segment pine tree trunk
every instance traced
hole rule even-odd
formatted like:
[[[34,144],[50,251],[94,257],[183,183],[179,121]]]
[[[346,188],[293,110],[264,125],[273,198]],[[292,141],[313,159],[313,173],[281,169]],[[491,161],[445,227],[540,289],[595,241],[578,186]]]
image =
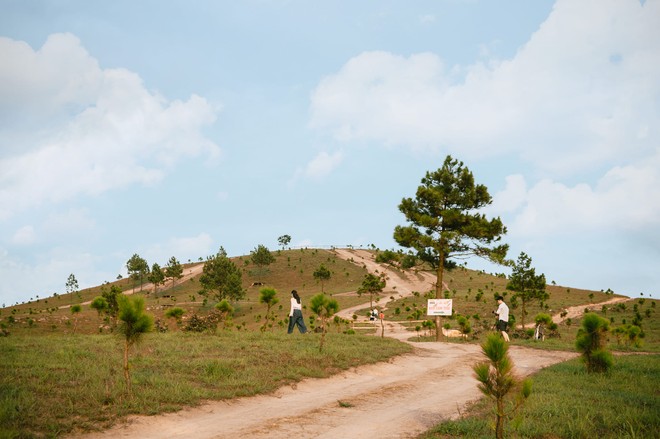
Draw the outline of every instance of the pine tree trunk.
[[[443,273],[444,269],[444,254],[441,250],[437,271],[436,282],[436,293],[435,295],[436,299],[441,299],[442,297]],[[440,316],[436,316],[436,342],[442,341],[440,336],[441,332],[440,320]]]
[[[503,401],[500,399],[497,400],[497,410],[496,433],[496,439],[504,439],[504,434],[503,430],[504,428],[504,414]]]

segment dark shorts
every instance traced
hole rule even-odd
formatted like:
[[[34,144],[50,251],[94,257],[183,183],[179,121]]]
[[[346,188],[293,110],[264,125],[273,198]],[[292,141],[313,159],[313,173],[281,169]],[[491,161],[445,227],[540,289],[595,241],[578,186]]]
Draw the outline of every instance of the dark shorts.
[[[502,320],[498,320],[496,326],[497,330],[502,331],[506,331],[509,323]]]

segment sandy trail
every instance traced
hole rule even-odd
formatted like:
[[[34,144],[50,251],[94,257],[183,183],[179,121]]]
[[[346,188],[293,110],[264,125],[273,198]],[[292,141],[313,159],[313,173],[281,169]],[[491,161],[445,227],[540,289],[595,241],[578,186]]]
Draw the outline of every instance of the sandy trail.
[[[108,431],[84,435],[87,439],[128,438],[153,439],[175,439],[180,438],[213,439],[243,437],[252,438],[287,439],[291,437],[337,439],[368,437],[389,438],[411,438],[428,429],[442,420],[457,417],[466,405],[480,397],[471,367],[483,358],[478,345],[463,343],[418,343],[407,341],[414,346],[414,352],[383,363],[358,367],[326,379],[308,379],[293,385],[283,387],[271,394],[225,401],[215,401],[175,413],[155,416],[135,416]],[[378,307],[385,305],[391,296],[400,297],[410,295],[414,291],[424,292],[433,287],[434,276],[421,275],[405,278],[388,268],[375,263],[367,252],[352,250],[335,250],[340,256],[365,265],[370,272],[387,271],[389,292],[395,286],[396,293],[383,295]],[[547,366],[578,356],[571,352],[547,351],[511,346],[510,352],[519,375],[526,376]],[[412,335],[396,322],[386,322],[385,336],[406,340]],[[343,311],[344,318],[352,315],[351,308]]]
[[[415,347],[414,352],[394,359],[389,362],[360,367],[326,379],[308,379],[294,385],[281,388],[272,394],[220,402],[212,402],[176,413],[149,417],[132,417],[128,423],[102,433],[86,435],[87,438],[116,438],[173,439],[182,438],[213,439],[241,437],[283,439],[291,437],[310,438],[342,439],[375,435],[380,438],[411,438],[428,429],[442,420],[458,416],[465,405],[481,396],[472,375],[471,365],[483,359],[478,345],[449,343],[412,343]],[[528,349],[512,346],[510,351],[519,375],[527,375],[551,364],[572,358],[577,354]]]
[[[333,252],[339,257],[346,260],[351,261],[358,265],[363,265],[370,273],[377,274],[385,273],[386,285],[385,292],[381,294],[376,306],[380,309],[384,308],[392,299],[389,297],[396,299],[411,296],[414,291],[424,293],[435,288],[436,277],[432,274],[427,272],[411,273],[406,273],[400,272],[386,265],[375,262],[373,254],[365,250],[343,249],[333,249]],[[352,307],[341,310],[338,314],[342,318],[350,320],[355,311],[365,308],[365,303],[357,306]],[[360,315],[358,320],[369,320]],[[368,295],[364,298],[368,301]],[[443,287],[447,288],[446,283]]]
[[[182,277],[174,282],[174,285],[177,285],[186,281],[198,275],[203,271],[204,263],[199,263],[195,265],[184,269]],[[135,287],[121,292],[126,295],[131,295],[135,293],[142,292],[153,292],[155,286],[151,283],[145,283],[140,287]],[[173,286],[171,281],[167,281],[167,286],[161,287],[161,291]],[[81,302],[80,305],[90,305],[92,301]],[[61,309],[69,308],[72,305],[65,305],[58,307]]]

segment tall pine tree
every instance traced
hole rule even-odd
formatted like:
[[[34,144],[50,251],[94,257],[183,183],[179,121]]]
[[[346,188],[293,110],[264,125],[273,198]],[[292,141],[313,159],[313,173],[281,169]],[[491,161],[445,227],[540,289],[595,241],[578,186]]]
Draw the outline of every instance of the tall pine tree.
[[[399,245],[416,250],[418,257],[432,266],[436,271],[436,298],[442,298],[443,270],[454,268],[456,263],[453,259],[475,256],[485,258],[497,263],[503,263],[509,246],[504,244],[497,245],[506,229],[499,217],[489,220],[479,211],[493,202],[485,185],[476,184],[472,173],[460,162],[447,155],[442,167],[434,172],[427,172],[416,192],[416,198],[404,198],[398,207],[411,225],[395,227],[394,238]],[[440,328],[440,319],[436,317],[436,328]],[[440,341],[440,331],[436,330],[436,340]]]

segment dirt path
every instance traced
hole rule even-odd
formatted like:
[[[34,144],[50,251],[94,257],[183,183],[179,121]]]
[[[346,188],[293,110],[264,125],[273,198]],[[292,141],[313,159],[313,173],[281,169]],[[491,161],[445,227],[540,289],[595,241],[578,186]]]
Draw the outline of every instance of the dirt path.
[[[423,293],[435,288],[436,277],[432,274],[427,272],[411,273],[402,273],[384,264],[376,263],[374,259],[373,254],[365,250],[341,249],[334,249],[333,252],[339,257],[346,260],[351,261],[358,265],[363,265],[371,273],[376,274],[385,273],[386,285],[385,291],[381,296],[376,304],[379,309],[385,308],[392,298],[397,299],[410,296],[416,291]],[[350,320],[355,311],[365,308],[365,304],[364,304],[341,310],[338,314],[342,318]],[[358,320],[368,320],[360,315]],[[443,287],[448,288],[446,284]]]
[[[199,263],[195,265],[188,268],[184,268],[183,276],[179,279],[175,281],[174,285],[180,284],[196,276],[202,272],[204,264],[203,263]],[[140,287],[136,287],[123,291],[122,294],[127,295],[131,295],[137,292],[144,292],[153,291],[154,287],[152,283],[145,283]],[[164,291],[172,287],[172,283],[168,281],[166,285],[162,286],[159,291]],[[61,309],[69,308],[72,305],[65,305],[58,307]],[[81,305],[90,305],[92,301],[87,301],[80,304]]]
[[[573,319],[581,317],[584,313],[585,309],[589,308],[592,309],[598,309],[604,305],[609,305],[622,302],[630,301],[632,299],[625,297],[617,297],[619,298],[614,298],[607,301],[594,304],[582,305],[565,308],[567,314],[562,317],[560,312],[553,316],[553,322],[560,323],[569,318]]]
[[[480,396],[470,366],[482,358],[477,345],[453,343],[412,343],[415,347],[414,353],[396,358],[389,362],[359,368],[325,379],[309,379],[292,386],[282,387],[273,394],[220,402],[211,402],[197,408],[187,409],[176,413],[151,417],[132,417],[127,424],[102,433],[84,436],[88,438],[106,438],[175,439],[180,438],[213,439],[243,437],[254,438],[287,439],[291,437],[338,439],[367,437],[390,438],[411,438],[431,427],[442,420],[458,416],[466,404]],[[534,350],[512,346],[510,351],[519,374],[527,375],[549,365],[575,357],[573,353]]]
[[[480,397],[471,367],[475,363],[483,359],[478,345],[465,343],[418,343],[407,341],[414,346],[413,353],[395,358],[388,362],[356,368],[326,379],[308,379],[294,385],[282,387],[272,394],[226,401],[216,401],[175,413],[150,417],[144,416],[131,417],[127,422],[108,431],[83,436],[89,439],[125,438],[156,439],[193,438],[197,439],[250,438],[289,439],[290,437],[336,439],[375,437],[380,439],[411,438],[428,429],[442,420],[457,417],[468,403]],[[400,297],[410,295],[414,291],[428,291],[433,285],[433,276],[422,275],[405,278],[394,271],[374,262],[368,253],[354,250],[335,250],[340,256],[365,265],[370,272],[385,271],[388,277],[388,293],[383,295],[378,307],[384,306],[389,300],[389,296]],[[538,350],[514,346],[509,349],[518,373],[523,376],[531,374],[544,367],[575,357],[576,353]],[[395,322],[386,322],[385,335],[406,341],[411,334]],[[344,318],[353,314],[351,308],[343,311]]]

